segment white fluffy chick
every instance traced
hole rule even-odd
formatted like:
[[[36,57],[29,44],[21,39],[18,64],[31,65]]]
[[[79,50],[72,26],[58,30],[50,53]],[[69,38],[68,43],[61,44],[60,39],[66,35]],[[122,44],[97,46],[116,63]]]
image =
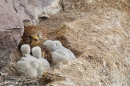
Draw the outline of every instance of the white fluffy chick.
[[[63,46],[62,46],[61,42],[57,40],[54,41],[50,40],[46,40],[48,41],[44,42],[43,46],[49,51],[52,56],[52,65],[55,65],[60,62],[64,60],[72,60],[76,59],[75,55],[68,49]]]
[[[37,69],[39,68],[40,64],[37,58],[34,57],[30,55],[30,46],[27,44],[25,44],[21,46],[21,52],[23,55],[23,57],[16,63],[16,67],[18,71],[27,77],[32,78],[37,78],[38,74],[37,73]]]
[[[40,47],[38,46],[34,47],[32,49],[32,55],[38,59],[40,63],[40,67],[38,69],[38,77],[41,78],[43,74],[46,70],[50,69],[50,65],[48,61],[42,57],[42,52]]]
[[[16,64],[17,70],[21,73],[19,74],[26,76],[24,77],[33,78],[37,78],[38,74],[37,75],[37,70],[33,68],[31,64],[29,63],[27,62],[29,61],[18,61]]]
[[[25,56],[29,54],[30,54],[30,48],[29,44],[26,44],[22,45],[20,50],[21,50],[22,55]]]

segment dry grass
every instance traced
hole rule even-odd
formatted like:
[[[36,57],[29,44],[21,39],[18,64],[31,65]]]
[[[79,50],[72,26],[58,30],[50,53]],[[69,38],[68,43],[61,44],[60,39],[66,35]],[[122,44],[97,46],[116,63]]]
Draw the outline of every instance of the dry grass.
[[[54,79],[55,74],[57,74],[61,77],[65,77],[66,79],[62,81],[57,79],[57,82],[53,81],[48,84],[47,86],[51,85],[55,85],[59,86],[61,85],[70,86],[74,85],[85,86],[93,86],[97,85],[104,86],[114,86],[118,84],[118,86],[127,85],[130,83],[129,80],[129,61],[130,61],[129,56],[129,50],[130,52],[129,46],[130,40],[129,42],[130,35],[129,37],[130,32],[129,28],[130,24],[130,15],[129,2],[119,1],[115,1],[117,0],[111,1],[103,2],[100,0],[101,2],[98,3],[96,2],[92,4],[89,3],[87,6],[86,12],[84,12],[80,8],[80,12],[78,9],[82,16],[78,16],[77,18],[72,21],[67,22],[63,23],[65,24],[59,25],[59,28],[52,30],[50,30],[49,38],[55,40],[60,40],[63,44],[66,47],[70,49],[75,53],[78,58],[77,59],[73,61],[63,62],[57,65],[57,68],[55,68],[48,72],[49,73],[45,76],[47,77],[51,75],[52,75],[51,79]],[[71,9],[72,3],[69,8],[69,6],[64,9],[72,10],[76,15],[74,11],[78,8],[72,9]],[[69,82],[69,85],[65,84],[63,83],[65,82]]]

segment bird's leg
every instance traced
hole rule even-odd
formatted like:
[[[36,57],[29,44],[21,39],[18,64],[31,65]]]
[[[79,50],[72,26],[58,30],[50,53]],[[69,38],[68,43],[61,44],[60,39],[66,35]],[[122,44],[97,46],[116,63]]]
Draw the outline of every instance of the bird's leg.
[[[42,48],[42,57],[44,58],[46,54],[45,49],[46,48]]]

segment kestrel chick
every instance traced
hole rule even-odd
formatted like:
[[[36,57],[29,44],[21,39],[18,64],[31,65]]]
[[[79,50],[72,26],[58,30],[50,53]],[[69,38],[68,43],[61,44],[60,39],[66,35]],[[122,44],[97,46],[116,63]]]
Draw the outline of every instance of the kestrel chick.
[[[43,57],[42,56],[41,48],[38,46],[34,47],[32,49],[32,55],[37,58],[40,64],[40,65],[38,69],[38,77],[40,77],[41,78],[43,74],[46,70],[50,69],[50,63]]]
[[[52,56],[52,64],[53,66],[62,61],[67,60],[72,60],[76,59],[76,58],[72,51],[71,51],[63,46],[62,47],[62,43],[61,42],[57,40],[54,41],[50,40],[46,40],[48,41],[44,42],[43,46],[47,49],[45,50],[48,50]]]
[[[20,49],[23,55],[23,56],[16,64],[16,68],[20,73],[21,74],[22,74],[27,77],[32,78],[37,78],[38,76],[37,69],[39,68],[40,64],[40,63],[37,58],[34,57],[30,55],[30,46],[27,44],[25,44],[21,46],[21,49]]]

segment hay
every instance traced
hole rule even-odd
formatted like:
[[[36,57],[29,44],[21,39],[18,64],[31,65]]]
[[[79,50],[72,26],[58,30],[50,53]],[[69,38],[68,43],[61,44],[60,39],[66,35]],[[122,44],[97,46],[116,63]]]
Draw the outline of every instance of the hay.
[[[50,31],[49,35],[51,35],[50,38],[54,40],[60,40],[64,46],[68,48],[73,51],[76,55],[76,56],[80,56],[82,54],[80,53],[87,52],[92,53],[94,50],[101,51],[108,51],[113,49],[110,49],[114,46],[119,46],[120,41],[121,43],[120,37],[121,39],[120,35],[125,34],[127,34],[126,33],[122,27],[122,23],[127,21],[128,19],[124,16],[128,16],[129,15],[125,12],[123,13],[119,10],[117,10],[109,8],[106,12],[102,11],[99,15],[92,13],[86,14],[83,19],[78,19],[75,21],[68,23],[64,23],[60,28],[53,30]],[[109,40],[110,42],[107,41]],[[91,51],[92,49],[93,51]]]
[[[107,36],[117,33],[115,36],[118,40],[119,35],[124,34],[123,30],[120,26],[124,23],[124,26],[126,23],[124,22],[129,19],[129,13],[130,11],[128,2],[130,1],[126,0],[126,2],[121,0],[117,1],[116,0],[110,1],[104,1],[100,0],[96,1],[92,0],[93,2],[89,3],[88,1],[83,0],[79,1],[75,0],[76,1],[67,0],[65,1],[63,1],[63,2],[65,13],[63,12],[65,14],[67,12],[68,15],[65,15],[72,19],[71,21],[66,20],[66,17],[65,18],[61,17],[64,19],[59,19],[60,15],[58,15],[58,21],[61,20],[62,23],[58,22],[57,24],[56,22],[55,28],[57,29],[50,30],[49,37],[49,39],[58,40],[60,40],[64,46],[70,49],[74,52],[77,57],[81,55],[81,53],[86,52],[93,54],[93,49],[96,50],[100,50],[99,48],[103,49],[103,51],[109,50],[109,46],[108,48],[107,45],[110,46],[111,43],[114,47],[114,43],[112,41],[110,44],[108,43],[106,44],[102,42],[104,41],[99,39],[103,39],[107,41],[108,39],[112,40]],[[50,23],[49,28],[53,28],[54,28],[54,24],[52,27],[50,27],[51,25]],[[80,9],[76,7],[80,6],[81,5]],[[127,20],[126,16],[128,16],[128,18]],[[52,22],[53,20],[49,20]],[[70,13],[72,15],[69,15]],[[80,5],[75,5],[78,4]],[[124,16],[125,18],[123,19]],[[124,19],[126,18],[126,20]],[[53,19],[55,20],[57,19]],[[64,20],[64,24],[63,22]],[[105,49],[104,47],[105,45]],[[57,21],[54,21],[55,22]],[[121,22],[118,22],[119,21]],[[57,27],[58,26],[60,27]]]
[[[120,8],[124,5],[119,4],[119,6],[116,5],[117,3],[113,5],[109,4],[100,4],[100,7],[96,6],[91,7],[90,12],[86,13],[81,19],[81,17],[71,22],[65,23],[61,26],[55,30],[51,30],[49,34],[49,38],[55,40],[60,40],[64,46],[70,49],[75,53],[78,58],[75,60],[66,62],[66,64],[63,63],[65,62],[61,62],[54,70],[50,71],[49,72],[45,77],[52,75],[51,79],[49,77],[50,83],[46,86],[53,85],[60,86],[65,82],[70,81],[76,85],[81,86],[94,86],[98,85],[107,86],[113,86],[117,85],[117,84],[121,86],[123,85],[127,85],[130,83],[129,80],[129,60],[130,62],[129,56],[130,50],[129,46],[130,40],[129,42],[130,35],[129,37],[130,32],[129,27],[130,23],[129,20],[130,18],[128,10],[130,10],[125,8]],[[57,79],[57,81],[50,81],[54,78],[55,74],[59,74],[61,77],[65,77],[67,79],[62,82],[61,81]],[[68,83],[64,85],[67,86],[74,86],[72,85],[67,85]],[[44,78],[44,76],[43,75],[43,79],[48,80]],[[115,82],[112,81],[114,80]]]
[[[77,40],[77,37],[79,33],[75,30],[74,32],[73,28],[68,27],[67,25],[63,25],[60,29],[57,29],[51,32],[50,34],[51,34],[55,35],[50,37],[52,38],[50,39],[59,40],[62,42],[63,46],[67,47],[68,48],[73,51],[76,55],[79,55],[80,54],[80,50],[78,50],[79,48],[79,43],[75,42],[80,40]],[[77,35],[77,36],[74,35],[78,34]]]

